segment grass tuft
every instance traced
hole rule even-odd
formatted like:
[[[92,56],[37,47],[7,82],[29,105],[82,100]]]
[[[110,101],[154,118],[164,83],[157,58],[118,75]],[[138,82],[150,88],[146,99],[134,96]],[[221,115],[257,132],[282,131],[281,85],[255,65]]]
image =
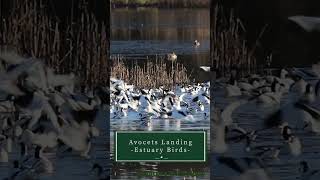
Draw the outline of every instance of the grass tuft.
[[[166,60],[166,57],[162,56],[157,56],[153,59],[147,59],[145,63],[140,63],[136,60],[125,59],[124,57],[118,55],[111,58],[112,63],[111,70],[111,77],[117,78],[125,81],[126,83],[135,85],[139,88],[157,88],[161,86],[171,89],[176,84],[189,84],[191,81],[186,69],[183,65],[177,62],[172,63]]]

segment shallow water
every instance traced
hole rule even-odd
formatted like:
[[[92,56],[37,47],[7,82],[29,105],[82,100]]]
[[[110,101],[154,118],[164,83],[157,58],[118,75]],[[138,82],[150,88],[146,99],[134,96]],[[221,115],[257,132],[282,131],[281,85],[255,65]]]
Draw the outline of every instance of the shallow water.
[[[141,62],[155,59],[156,56],[163,56],[169,53],[175,52],[178,57],[178,62],[186,66],[188,72],[195,81],[210,81],[206,73],[200,71],[199,66],[204,65],[210,65],[209,50],[210,52],[210,31],[209,27],[210,21],[209,9],[169,9],[147,8],[128,9],[128,8],[111,9],[111,54],[116,55],[120,54],[129,60],[137,60]],[[140,172],[169,172],[194,171],[200,173],[195,179],[209,179],[210,176],[208,163],[114,163],[112,171],[112,179],[160,179],[165,177],[138,177]],[[169,119],[154,119],[149,122],[136,120],[128,120],[112,119],[110,124],[111,130],[110,138],[111,142],[111,153],[113,149],[114,131],[118,130],[169,131],[196,130],[206,130],[209,138],[209,120],[202,120],[191,122]],[[198,47],[194,47],[193,42],[197,39],[202,44]],[[181,179],[181,176],[173,176],[165,178],[172,179]],[[194,177],[183,177],[186,179],[194,179]],[[112,159],[114,154],[111,154]]]
[[[209,50],[210,52],[210,13],[209,9],[169,9],[147,8],[120,8],[111,10],[111,55],[119,54],[133,60],[139,60],[144,61],[148,56],[150,60],[156,55],[165,55],[174,52],[178,55],[178,62],[183,63],[186,67],[190,75],[197,81],[207,81],[209,80],[204,73],[200,71],[199,66],[202,65],[210,65]],[[200,41],[201,45],[198,47],[194,47],[193,43],[196,39]]]

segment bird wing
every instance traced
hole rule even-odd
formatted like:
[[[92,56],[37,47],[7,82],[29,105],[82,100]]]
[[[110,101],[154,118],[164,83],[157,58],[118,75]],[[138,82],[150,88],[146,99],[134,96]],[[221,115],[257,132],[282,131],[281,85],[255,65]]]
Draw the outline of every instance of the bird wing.
[[[50,69],[48,69],[47,72],[47,76],[49,85],[52,85],[53,87],[60,86],[66,86],[72,84],[76,83],[74,82],[75,78],[72,74],[68,75],[62,75],[54,74],[52,70]]]
[[[317,74],[316,75],[313,71],[309,71],[305,69],[302,69],[300,70],[310,78],[317,78],[318,77]]]
[[[242,173],[246,170],[244,168],[239,165],[240,164],[236,162],[236,159],[229,157],[218,157],[217,159],[219,163],[227,165],[227,166],[236,171],[240,173]]]
[[[180,111],[176,111],[183,116],[187,116],[184,112]]]
[[[236,101],[232,103],[227,106],[223,111],[221,115],[221,116],[223,120],[223,121],[227,121],[225,120],[229,121],[231,120],[232,121],[232,117],[231,117],[234,110],[238,108],[242,103],[241,101]],[[228,122],[231,123],[232,123],[232,122]]]
[[[299,16],[292,16],[288,18],[289,20],[294,22],[306,31],[309,32],[316,30],[320,28],[320,18],[316,17]]]
[[[0,59],[9,64],[18,64],[22,63],[25,59],[12,51],[6,51],[0,50]]]
[[[24,94],[13,82],[4,80],[3,81],[1,80],[3,82],[0,82],[0,90],[9,94],[20,96],[24,95]]]
[[[320,173],[320,170],[312,170],[310,174],[310,175],[314,175],[318,173],[319,171]]]
[[[201,69],[207,72],[210,72],[211,68],[210,66],[200,66],[200,70]]]
[[[58,118],[56,114],[51,106],[48,102],[45,102],[44,105],[44,111],[47,115],[49,119],[50,119],[52,124],[55,129],[59,131],[60,130],[60,126],[58,122]]]
[[[316,109],[306,104],[299,102],[295,104],[295,107],[299,108],[307,112],[316,120],[320,120],[320,114],[319,110]]]
[[[243,140],[243,139],[247,137],[246,134],[242,134],[240,135],[226,138],[227,142],[239,142]]]

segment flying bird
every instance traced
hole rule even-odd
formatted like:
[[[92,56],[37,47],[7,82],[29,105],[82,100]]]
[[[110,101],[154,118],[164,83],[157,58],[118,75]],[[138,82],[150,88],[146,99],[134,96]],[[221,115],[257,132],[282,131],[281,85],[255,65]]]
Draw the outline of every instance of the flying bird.
[[[320,17],[316,17],[302,16],[292,16],[288,18],[289,20],[294,22],[307,32],[320,31]]]

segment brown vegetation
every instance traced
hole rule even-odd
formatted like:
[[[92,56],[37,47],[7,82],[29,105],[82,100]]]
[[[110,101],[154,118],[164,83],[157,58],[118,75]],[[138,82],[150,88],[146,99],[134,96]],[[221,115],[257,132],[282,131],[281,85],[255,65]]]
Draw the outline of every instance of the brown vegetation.
[[[106,85],[109,79],[108,72],[108,54],[109,44],[105,22],[98,22],[93,14],[87,11],[85,7],[81,10],[81,15],[73,19],[73,23],[62,27],[61,22],[49,15],[47,9],[42,0],[35,1],[23,0],[14,0],[12,12],[1,21],[0,38],[0,46],[8,46],[13,48],[20,54],[27,57],[34,57],[43,59],[47,65],[53,68],[58,73],[66,73],[73,72],[80,77],[82,83],[91,87],[100,84]]]
[[[210,0],[111,0],[112,5],[115,6],[127,6],[131,7],[144,6],[148,6],[166,8],[194,8],[198,7],[203,8],[208,8],[210,4]]]
[[[186,68],[181,64],[177,62],[172,63],[166,60],[166,57],[158,56],[154,59],[147,59],[143,65],[138,65],[137,61],[130,60],[125,58],[121,56],[115,56],[111,58],[112,63],[111,72],[111,77],[117,78],[125,81],[126,83],[135,85],[139,88],[156,88],[161,86],[165,86],[167,88],[171,88],[175,84],[186,84],[190,83],[190,76],[188,76]]]
[[[244,75],[256,72],[257,68],[257,60],[255,56],[255,52],[257,44],[250,47],[247,42],[245,38],[245,29],[240,19],[235,17],[232,11],[229,15],[225,15],[222,7],[218,5],[212,10],[213,15],[211,21],[211,56],[214,69],[220,72],[220,76],[225,76],[233,68],[239,69],[239,75]],[[258,43],[258,41],[262,35],[265,29],[265,27],[257,39]]]

